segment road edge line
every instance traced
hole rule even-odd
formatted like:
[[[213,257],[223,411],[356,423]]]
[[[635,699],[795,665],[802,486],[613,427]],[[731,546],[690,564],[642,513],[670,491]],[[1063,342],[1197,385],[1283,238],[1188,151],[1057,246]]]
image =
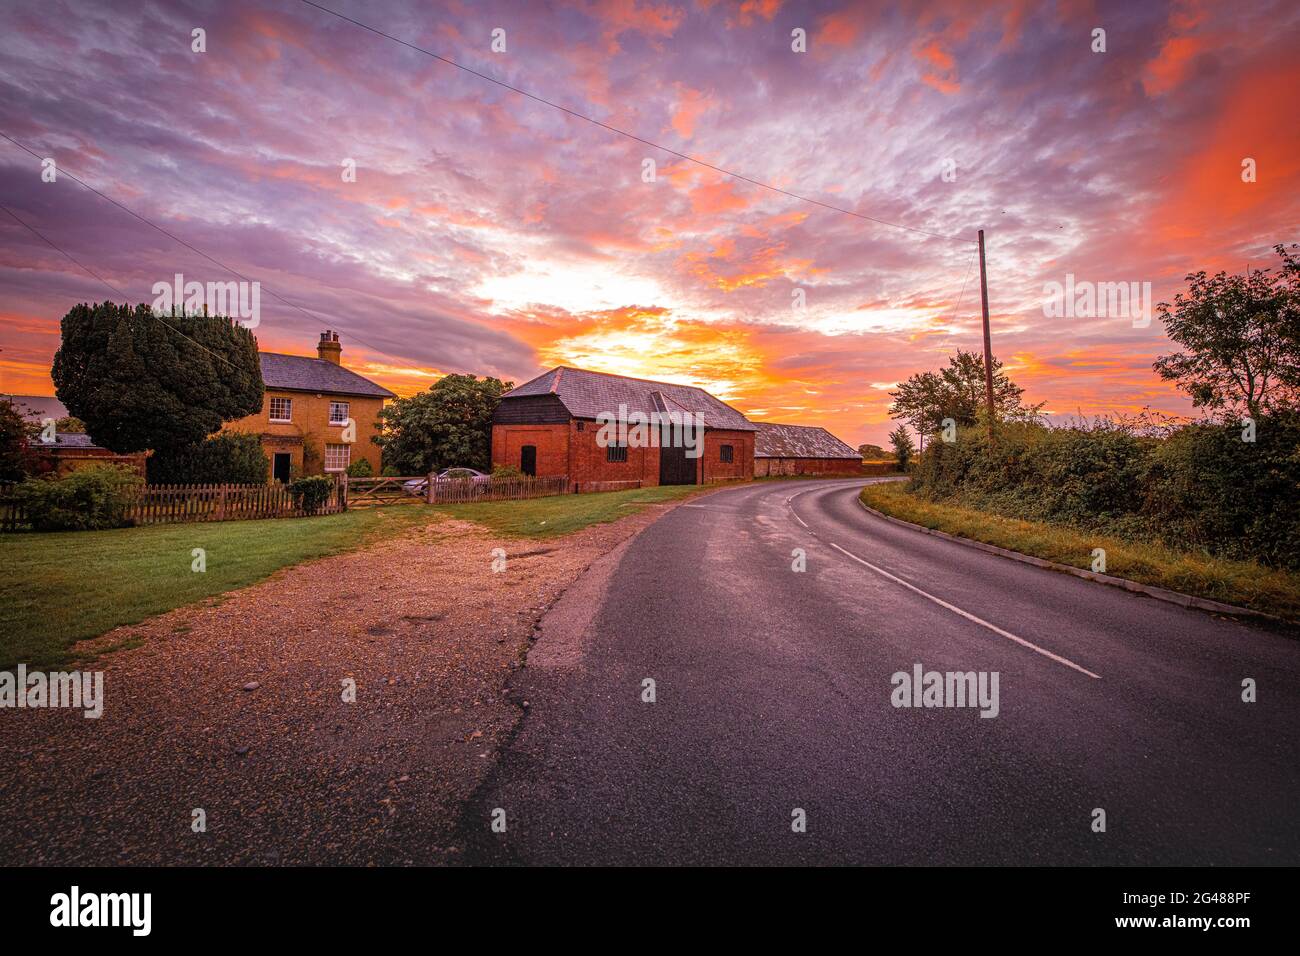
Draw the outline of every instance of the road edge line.
[[[1041,568],[1065,573],[1076,577],[1119,588],[1180,606],[1237,617],[1243,617],[1264,620],[1289,626],[1289,622],[1277,616],[1253,609],[1232,605],[1126,579],[1078,568],[930,528],[888,515],[868,505],[858,497],[857,502],[868,513],[894,524],[948,540],[961,545]]]

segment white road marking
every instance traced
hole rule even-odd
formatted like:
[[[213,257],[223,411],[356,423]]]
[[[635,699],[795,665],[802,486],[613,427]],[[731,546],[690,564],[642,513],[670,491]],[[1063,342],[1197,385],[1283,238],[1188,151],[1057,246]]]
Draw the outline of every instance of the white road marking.
[[[1067,659],[1036,645],[918,588],[905,580],[889,572],[870,563],[835,544],[830,542],[831,547],[870,569],[966,619],[982,626],[997,634],[1070,668],[1095,679],[1101,679],[1100,676]]]

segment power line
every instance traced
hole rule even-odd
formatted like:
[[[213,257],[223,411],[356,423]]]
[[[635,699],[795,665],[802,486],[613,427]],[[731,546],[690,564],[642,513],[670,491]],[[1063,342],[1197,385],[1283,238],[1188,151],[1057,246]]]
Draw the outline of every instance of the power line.
[[[66,176],[140,221],[205,259],[246,282],[254,282],[239,271],[204,252],[76,176],[61,164],[58,168],[58,173]],[[259,281],[259,287],[276,299],[319,323],[328,321],[315,313],[290,301]],[[330,322],[337,328],[368,347],[378,352],[387,354],[387,350],[367,342],[351,331],[337,325],[337,322]],[[43,158],[39,154],[1,130],[0,136],[17,146],[37,159]]]
[[[128,296],[93,270],[78,260],[32,226],[24,221],[6,206],[0,203],[0,209],[51,247],[113,291],[125,301],[129,300]],[[237,371],[244,371],[227,359],[198,342],[169,323],[151,310],[150,314],[162,324],[196,346]]]
[[[860,213],[786,190],[770,184],[726,169],[698,158],[644,138],[510,84],[375,28],[310,0],[301,0],[306,4],[370,32],[532,100],[606,130],[727,176],[788,197],[861,219],[933,238],[972,243],[978,240],[923,230]]]

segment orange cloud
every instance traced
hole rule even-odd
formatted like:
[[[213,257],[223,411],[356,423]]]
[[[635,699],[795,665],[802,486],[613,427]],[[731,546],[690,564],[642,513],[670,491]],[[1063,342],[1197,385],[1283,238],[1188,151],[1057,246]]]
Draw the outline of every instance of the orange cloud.
[[[699,90],[692,89],[681,84],[676,84],[678,95],[677,104],[672,117],[671,126],[684,140],[692,137],[696,121],[704,113],[716,105],[715,101]]]

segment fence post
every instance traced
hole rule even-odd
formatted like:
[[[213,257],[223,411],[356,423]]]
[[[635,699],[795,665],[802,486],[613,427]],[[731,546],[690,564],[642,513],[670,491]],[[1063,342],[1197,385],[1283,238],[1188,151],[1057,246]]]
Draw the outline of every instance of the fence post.
[[[339,503],[341,511],[346,511],[348,507],[349,483],[349,477],[345,470],[342,476],[342,483],[339,492]]]
[[[435,485],[436,473],[431,471],[427,477],[426,494],[426,503],[431,504],[435,503]]]
[[[227,485],[224,483],[219,486],[218,516],[218,520],[224,520],[226,512],[226,497]]]

